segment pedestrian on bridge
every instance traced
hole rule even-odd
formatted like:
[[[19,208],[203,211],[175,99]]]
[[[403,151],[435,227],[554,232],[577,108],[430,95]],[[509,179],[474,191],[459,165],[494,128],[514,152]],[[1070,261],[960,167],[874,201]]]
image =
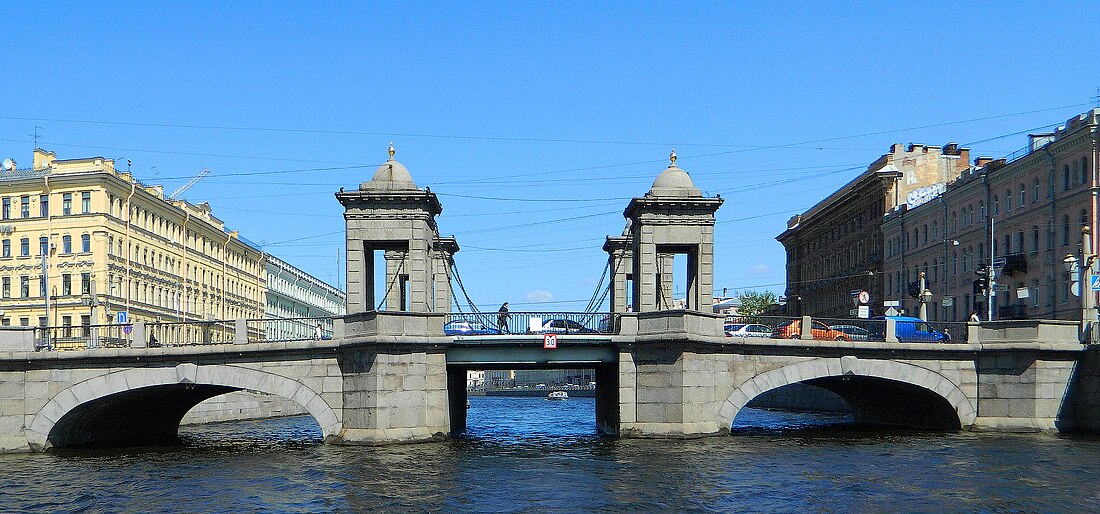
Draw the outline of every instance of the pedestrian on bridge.
[[[509,315],[508,302],[504,302],[498,311],[498,328],[501,333],[505,333],[509,332],[507,323]]]

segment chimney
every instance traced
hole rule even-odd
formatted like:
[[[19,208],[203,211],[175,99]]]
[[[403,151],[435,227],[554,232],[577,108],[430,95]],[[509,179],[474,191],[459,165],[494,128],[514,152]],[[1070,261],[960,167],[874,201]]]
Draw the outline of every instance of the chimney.
[[[976,167],[982,167],[989,163],[993,160],[992,157],[984,156],[980,156],[975,159],[974,163]]]

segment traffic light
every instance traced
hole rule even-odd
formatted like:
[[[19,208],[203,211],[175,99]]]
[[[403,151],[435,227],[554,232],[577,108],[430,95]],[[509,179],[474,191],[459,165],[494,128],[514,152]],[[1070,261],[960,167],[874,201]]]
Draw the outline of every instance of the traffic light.
[[[982,277],[988,277],[987,267],[983,264],[975,268],[974,272],[977,276]]]
[[[973,293],[976,295],[984,295],[989,286],[989,280],[988,276],[983,276],[976,279],[973,283]]]

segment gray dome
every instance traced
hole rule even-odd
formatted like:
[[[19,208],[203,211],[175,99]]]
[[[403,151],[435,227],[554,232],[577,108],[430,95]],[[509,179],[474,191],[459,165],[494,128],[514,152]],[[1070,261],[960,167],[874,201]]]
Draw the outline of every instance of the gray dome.
[[[674,150],[670,156],[671,163],[655,180],[649,192],[649,196],[670,197],[702,197],[701,191],[695,187],[693,182],[688,173],[680,168],[675,164],[676,158]]]
[[[379,166],[376,171],[371,180],[360,185],[360,189],[408,190],[416,190],[417,188],[411,176],[406,167],[394,159],[394,149],[391,143],[389,150],[389,157],[388,161]]]

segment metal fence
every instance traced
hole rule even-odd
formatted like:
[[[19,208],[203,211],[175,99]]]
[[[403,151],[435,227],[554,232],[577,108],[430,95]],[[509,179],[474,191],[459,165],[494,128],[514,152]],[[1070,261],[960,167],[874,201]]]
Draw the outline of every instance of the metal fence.
[[[557,312],[512,312],[504,313],[491,312],[487,313],[449,313],[446,318],[444,332],[449,335],[539,334],[546,333],[569,334],[609,334],[616,333],[618,329],[618,315],[609,313]]]
[[[814,340],[873,341],[885,342],[887,327],[887,318],[811,318],[811,333]],[[726,316],[724,330],[727,336],[736,337],[759,337],[793,339],[799,339],[802,335],[802,317],[774,316]],[[968,333],[967,322],[943,322],[893,319],[895,336],[899,342],[920,342],[961,343],[967,341]]]

